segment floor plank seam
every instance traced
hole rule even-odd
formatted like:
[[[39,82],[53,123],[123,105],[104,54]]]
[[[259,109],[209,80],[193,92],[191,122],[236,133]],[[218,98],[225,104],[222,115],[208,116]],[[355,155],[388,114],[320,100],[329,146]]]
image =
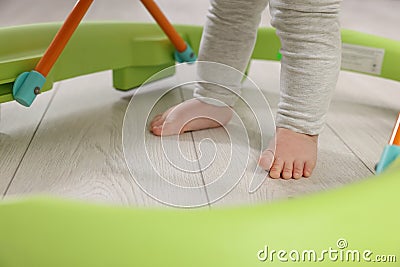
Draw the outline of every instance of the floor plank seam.
[[[50,99],[45,110],[44,111],[37,125],[23,154],[7,186],[2,195],[2,200],[6,196],[18,171],[19,170],[26,155],[31,145],[32,141],[33,141],[40,126],[54,98],[58,91],[57,89],[58,89],[61,83],[59,83],[52,89],[54,90],[53,94]]]
[[[198,165],[199,166],[199,170],[203,185],[204,185],[204,190],[206,197],[207,201],[207,205],[210,209],[211,205],[209,195],[206,188],[206,184],[200,162],[198,153],[196,149],[196,145],[194,137],[192,132],[190,132],[191,137],[192,141],[192,142],[196,156]]]
[[[375,174],[375,170],[371,169],[355,152],[345,141],[339,134],[337,131],[335,131],[333,127],[328,123],[326,123],[326,126],[342,141],[346,148],[350,150],[350,151],[371,173],[371,174]]]
[[[190,132],[190,137],[191,135],[192,142],[196,156],[197,162],[199,167],[201,179],[204,186],[204,190],[206,197],[207,201],[207,205],[210,209],[211,207],[211,205],[209,196],[206,188],[206,184],[203,173],[201,169],[201,166],[198,153],[197,153],[195,140],[192,132]],[[185,98],[182,90],[184,89],[180,88],[179,91],[179,93],[181,97],[182,101],[185,101]]]

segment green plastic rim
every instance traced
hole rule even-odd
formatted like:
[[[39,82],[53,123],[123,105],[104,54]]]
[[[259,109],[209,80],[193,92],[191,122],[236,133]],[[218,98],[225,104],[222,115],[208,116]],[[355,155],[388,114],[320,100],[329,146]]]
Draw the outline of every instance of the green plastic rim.
[[[161,70],[175,64],[174,56],[174,48],[156,24],[149,24],[114,22],[86,22],[81,24],[49,74],[42,90],[43,92],[52,88],[54,82],[74,77],[106,70],[113,70],[113,77],[114,87],[121,90],[128,90],[139,86],[146,80]],[[8,40],[0,43],[0,103],[12,101],[12,85],[20,73],[32,71],[62,23],[47,23],[12,27],[0,28],[0,40]],[[367,74],[389,79],[400,81],[400,69],[397,64],[400,60],[400,42],[385,38],[348,30],[342,30],[342,40],[344,44],[369,48],[385,50],[380,72]],[[252,58],[262,60],[280,60],[280,42],[273,28],[263,28],[259,30],[257,40]],[[202,32],[202,26],[182,25],[176,25],[176,29],[197,54]],[[351,69],[349,70],[361,72],[363,70]]]

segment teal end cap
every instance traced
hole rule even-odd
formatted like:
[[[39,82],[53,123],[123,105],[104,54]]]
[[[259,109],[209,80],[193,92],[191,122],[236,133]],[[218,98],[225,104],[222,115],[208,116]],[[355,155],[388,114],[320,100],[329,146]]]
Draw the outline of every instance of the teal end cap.
[[[175,56],[175,60],[180,63],[186,62],[191,63],[195,62],[197,59],[197,57],[190,45],[186,43],[187,47],[185,51],[181,52],[175,51],[174,56]]]
[[[376,167],[376,173],[379,174],[383,172],[390,164],[396,160],[396,158],[400,157],[400,146],[394,145],[386,145],[382,154],[379,162]]]
[[[46,78],[40,73],[36,71],[29,72],[25,72],[19,75],[15,81],[13,85],[13,96],[15,100],[23,106],[28,107],[32,104],[35,99],[37,94],[40,93],[40,90],[46,82]]]

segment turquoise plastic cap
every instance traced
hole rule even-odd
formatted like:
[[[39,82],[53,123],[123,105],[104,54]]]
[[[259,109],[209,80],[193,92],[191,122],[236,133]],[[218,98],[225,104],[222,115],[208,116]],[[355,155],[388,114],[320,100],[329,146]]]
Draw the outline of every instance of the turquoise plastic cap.
[[[181,52],[175,51],[174,56],[175,56],[175,60],[180,63],[186,62],[191,63],[196,61],[197,59],[197,57],[193,50],[188,43],[186,43],[187,47],[185,51]]]
[[[382,154],[379,162],[376,167],[376,173],[379,174],[385,170],[390,164],[396,160],[396,158],[400,157],[400,146],[394,145],[386,145]]]
[[[13,87],[13,96],[16,101],[22,105],[28,107],[32,104],[35,99],[37,94],[39,94],[41,89],[46,81],[46,78],[40,73],[36,71],[29,72],[25,72],[19,75],[15,81]]]

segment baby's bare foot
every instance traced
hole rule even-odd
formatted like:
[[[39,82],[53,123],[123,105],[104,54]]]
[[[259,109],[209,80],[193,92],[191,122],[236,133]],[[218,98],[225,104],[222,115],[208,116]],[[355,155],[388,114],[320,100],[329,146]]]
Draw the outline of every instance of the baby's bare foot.
[[[228,123],[232,117],[232,111],[230,107],[225,106],[221,107],[208,104],[196,99],[190,99],[165,111],[165,112],[154,117],[150,125],[150,130],[154,135],[163,136],[180,134],[188,131],[192,131],[211,128],[219,127]]]
[[[311,174],[316,164],[317,156],[318,135],[313,136],[302,134],[283,128],[277,128],[276,135],[276,147],[275,143],[271,143],[268,149],[265,150],[260,157],[259,164],[263,169],[268,170],[271,178],[281,178],[288,179],[293,178],[298,179],[302,177],[309,177]],[[275,153],[273,154],[274,149],[275,147]]]

